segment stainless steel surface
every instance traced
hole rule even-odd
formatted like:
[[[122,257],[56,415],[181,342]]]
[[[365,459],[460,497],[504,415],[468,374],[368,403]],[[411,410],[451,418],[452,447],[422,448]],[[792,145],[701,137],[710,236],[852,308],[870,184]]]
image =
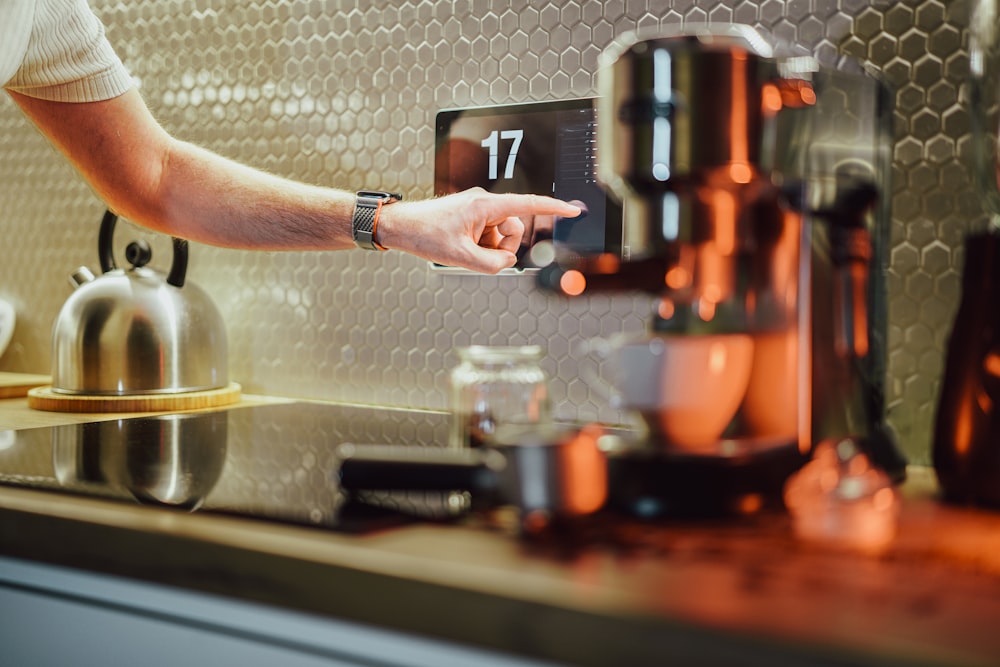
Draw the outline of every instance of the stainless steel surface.
[[[597,56],[617,36],[638,28],[676,27],[688,22],[733,20],[763,28],[830,62],[842,53],[860,57],[882,71],[895,91],[893,223],[889,280],[889,359],[887,388],[891,420],[913,460],[929,462],[929,435],[943,363],[943,348],[959,299],[962,234],[982,216],[962,158],[971,152],[969,121],[959,96],[969,61],[964,32],[967,4],[961,0],[782,2],[759,0],[515,1],[507,4],[477,0],[358,4],[341,0],[319,3],[252,0],[205,2],[92,0],[159,121],[180,137],[281,174],[346,188],[393,187],[412,197],[432,195],[433,117],[440,108],[596,95]],[[275,254],[192,247],[192,278],[212,295],[230,328],[231,376],[249,392],[442,408],[447,405],[447,371],[458,362],[454,347],[470,344],[544,343],[556,411],[571,417],[621,419],[580,379],[572,349],[580,339],[643,330],[651,302],[642,297],[566,303],[535,294],[530,279],[444,276],[428,271],[424,262],[394,253]],[[60,155],[52,151],[5,96],[0,96],[0,198],[7,213],[0,225],[0,296],[16,304],[19,324],[0,370],[49,373],[51,324],[66,295],[64,272],[92,260],[92,220],[104,207]]]
[[[711,326],[713,330],[736,331],[761,328],[745,304],[754,297],[771,318],[768,327],[789,325],[786,304],[796,297],[782,292],[792,282],[776,279],[781,260],[775,256],[782,227],[788,226],[781,209],[794,210],[778,201],[783,187],[794,200],[797,180],[775,158],[782,123],[796,147],[808,134],[795,124],[795,107],[813,106],[801,98],[799,87],[814,96],[810,80],[781,78],[770,40],[746,26],[708,24],[681,29],[625,35],[604,54],[600,80],[598,161],[602,178],[623,202],[626,222],[625,237],[632,259],[661,258],[669,264],[668,282],[657,287],[678,308],[670,317],[679,318],[694,312],[682,328]]]
[[[739,164],[758,172],[745,174],[747,185],[762,170],[768,169],[774,153],[766,148],[775,138],[763,99],[767,82],[778,79],[778,68],[771,45],[748,26],[710,24],[659,31],[648,30],[623,36],[602,55],[603,74],[600,80],[599,115],[605,121],[598,124],[599,146],[615,148],[599,155],[600,178],[622,199],[644,196],[689,184],[704,171]],[[632,237],[633,255],[639,254],[652,239]],[[660,227],[661,236],[669,231]]]
[[[777,56],[769,37],[751,29],[705,24],[680,31],[628,35],[607,52],[601,76],[598,157],[605,178],[623,201],[632,260],[619,263],[600,258],[569,258],[543,271],[541,282],[567,294],[646,290],[661,299],[650,323],[660,348],[705,339],[699,368],[683,373],[670,361],[654,370],[654,385],[684,387],[644,412],[654,446],[665,451],[732,457],[732,441],[772,447],[776,441],[806,454],[813,444],[830,437],[860,436],[869,448],[883,444],[889,452],[875,457],[896,476],[904,466],[890,443],[878,439],[884,415],[884,360],[884,299],[886,207],[878,205],[891,191],[886,151],[888,120],[892,107],[879,80],[849,62],[832,69],[803,56]],[[726,378],[738,401],[726,414],[732,421],[708,432],[693,429],[707,422],[700,409],[724,410],[713,377]],[[738,354],[740,338],[704,335],[742,332],[746,351]]]
[[[224,324],[207,294],[191,282],[179,289],[165,283],[163,275],[146,268],[127,270],[119,269],[78,288],[67,300],[53,327],[53,390],[72,394],[123,395],[138,393],[171,393],[224,387],[228,384]]]
[[[100,229],[99,255],[104,272],[100,277],[83,281],[69,297],[59,313],[52,331],[52,388],[57,393],[96,395],[122,395],[191,392],[225,387],[228,383],[227,339],[225,325],[211,298],[195,284],[185,280],[187,258],[186,243],[175,241],[174,256],[169,276],[143,265],[150,259],[149,253],[138,250],[140,244],[130,244],[127,253],[134,265],[128,269],[116,268],[112,255],[112,239],[117,217],[108,212]],[[73,277],[82,275],[80,268]]]

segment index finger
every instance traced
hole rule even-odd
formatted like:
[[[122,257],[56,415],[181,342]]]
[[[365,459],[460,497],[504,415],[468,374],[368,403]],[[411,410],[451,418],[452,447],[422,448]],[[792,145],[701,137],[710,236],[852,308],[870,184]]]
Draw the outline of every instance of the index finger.
[[[551,215],[563,217],[575,217],[581,214],[581,208],[567,202],[550,197],[532,194],[521,194],[506,193],[494,195],[488,202],[492,218],[501,216],[505,217],[523,217],[533,215]]]

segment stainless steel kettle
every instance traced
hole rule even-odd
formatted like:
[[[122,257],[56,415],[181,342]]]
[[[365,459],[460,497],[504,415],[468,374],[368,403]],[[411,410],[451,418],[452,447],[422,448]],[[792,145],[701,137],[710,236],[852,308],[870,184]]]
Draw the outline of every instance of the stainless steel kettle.
[[[141,240],[128,244],[125,255],[132,268],[120,269],[115,265],[112,242],[118,217],[108,210],[102,220],[98,244],[102,275],[96,278],[84,266],[71,276],[77,287],[62,308],[53,327],[52,391],[60,393],[82,395],[118,395],[176,393],[222,388],[228,385],[226,332],[221,315],[205,292],[192,283],[185,284],[188,259],[187,241],[173,238],[173,261],[168,275],[146,267],[152,255],[149,245]]]

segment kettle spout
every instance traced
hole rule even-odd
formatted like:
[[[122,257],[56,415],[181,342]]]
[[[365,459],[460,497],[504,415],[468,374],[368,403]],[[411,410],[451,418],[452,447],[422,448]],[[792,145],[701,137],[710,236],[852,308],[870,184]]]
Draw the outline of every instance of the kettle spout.
[[[81,266],[72,273],[69,277],[69,281],[74,289],[95,280],[95,276],[89,268],[85,266]]]

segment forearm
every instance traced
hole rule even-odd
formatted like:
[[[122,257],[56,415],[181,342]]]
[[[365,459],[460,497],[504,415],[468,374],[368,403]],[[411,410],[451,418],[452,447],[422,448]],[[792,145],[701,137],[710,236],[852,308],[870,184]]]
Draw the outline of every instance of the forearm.
[[[121,216],[159,231],[205,243],[228,247],[262,249],[335,249],[351,247],[350,222],[354,195],[342,191],[305,185],[258,171],[169,136],[152,117],[138,93],[134,90],[104,102],[71,104],[48,102],[11,92],[13,98],[61,152],[73,162],[102,199]]]
[[[147,224],[193,240],[226,247],[284,250],[341,249],[353,247],[350,224],[354,201],[352,193],[295,182],[247,167],[187,143],[172,141],[156,187],[150,200],[153,204]]]
[[[351,219],[355,201],[352,193],[298,183],[256,170],[170,137],[153,118],[136,90],[130,90],[121,96],[101,102],[71,104],[40,100],[11,92],[12,97],[48,138],[71,160],[108,205],[120,215],[161,232],[209,244],[235,248],[282,250],[330,250],[352,248]],[[539,215],[575,217],[580,208],[553,199],[531,195],[492,195],[476,188],[435,200],[407,201],[389,206],[381,212],[378,240],[383,246],[443,264],[492,274],[512,265],[525,227],[519,218]],[[376,188],[382,184],[364,183],[363,187]]]

